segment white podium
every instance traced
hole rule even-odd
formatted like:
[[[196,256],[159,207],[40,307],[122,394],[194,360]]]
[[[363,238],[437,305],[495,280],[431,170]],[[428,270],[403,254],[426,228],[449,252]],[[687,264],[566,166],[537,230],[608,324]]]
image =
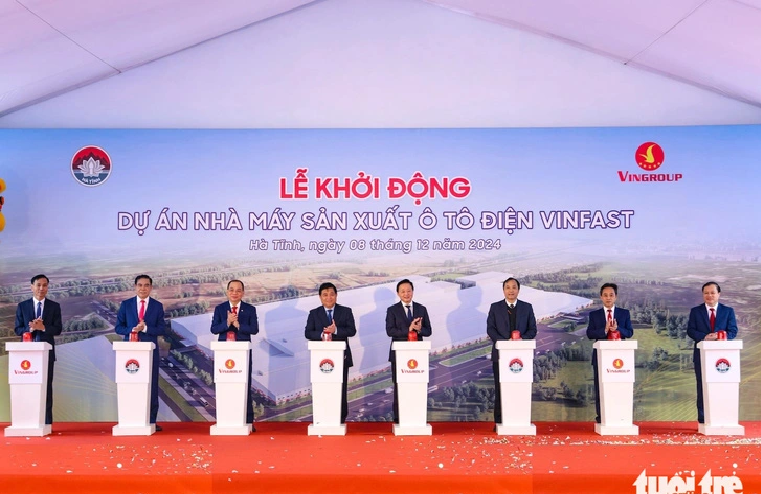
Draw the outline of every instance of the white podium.
[[[49,352],[53,347],[47,342],[8,342],[5,346],[8,356],[8,377],[10,388],[11,418],[11,425],[4,429],[4,435],[9,437],[28,436],[42,437],[51,433],[51,425],[45,423]]]
[[[311,356],[310,365],[312,389],[313,423],[308,426],[308,435],[346,435],[346,425],[341,423],[341,409],[343,378],[345,341],[309,341],[308,346]]]
[[[431,346],[430,341],[405,342],[395,341],[392,345],[392,349],[395,353],[398,394],[399,423],[393,425],[393,434],[398,435],[432,435],[432,427],[427,421],[429,370],[429,353]]]
[[[495,346],[499,353],[499,363],[502,421],[497,427],[497,435],[536,435],[536,426],[531,423],[531,400],[533,377],[533,363],[536,340],[498,340]]]
[[[592,345],[597,351],[597,361],[601,416],[601,423],[594,425],[595,432],[601,435],[638,435],[638,426],[633,424],[633,385],[635,381],[635,351],[637,347],[637,342],[632,340],[620,341],[598,341]]]
[[[155,433],[155,424],[150,424],[150,403],[152,366],[154,343],[150,342],[113,342],[113,348],[115,355],[115,381],[117,385],[118,424],[112,428],[112,436],[147,436]]]
[[[739,386],[741,374],[740,361],[740,351],[743,347],[743,342],[739,340],[727,341],[702,341],[696,346],[700,349],[705,424],[699,424],[698,432],[705,435],[744,435],[744,427],[738,423],[739,413]]]
[[[252,430],[252,424],[246,424],[246,417],[248,389],[248,375],[250,352],[253,343],[242,341],[212,341],[210,347],[214,352],[214,377],[216,396],[217,423],[210,427],[210,435],[249,435]]]

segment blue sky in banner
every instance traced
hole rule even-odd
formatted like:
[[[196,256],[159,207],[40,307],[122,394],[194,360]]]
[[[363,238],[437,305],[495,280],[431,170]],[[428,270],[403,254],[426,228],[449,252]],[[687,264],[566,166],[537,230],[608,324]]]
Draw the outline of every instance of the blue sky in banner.
[[[755,126],[696,127],[528,129],[155,130],[0,130],[0,177],[6,181],[5,231],[0,234],[0,250],[30,256],[94,249],[92,256],[105,249],[201,248],[228,254],[246,254],[249,238],[326,239],[500,238],[513,245],[549,240],[582,240],[592,242],[704,243],[706,226],[716,230],[710,241],[720,246],[759,241],[761,221],[757,213],[761,127]],[[360,171],[381,179],[381,199],[283,201],[278,197],[279,177],[286,177],[291,185],[297,168],[308,168],[310,195],[313,199],[316,177],[355,178]],[[414,206],[411,198],[386,199],[386,180],[392,176],[408,179],[418,170],[426,177],[463,176],[471,180],[472,192],[466,199],[423,199],[422,206]],[[544,229],[538,212],[557,210],[617,210],[634,209],[631,230]],[[190,224],[194,212],[238,210],[244,231],[154,231],[159,212],[166,206],[170,212],[188,212]],[[113,162],[112,176],[100,187],[86,188],[76,182],[70,172],[70,159],[80,147],[91,144],[107,150]],[[619,173],[642,174],[633,157],[638,146],[647,141],[657,142],[665,152],[665,162],[655,173],[683,175],[678,182],[622,182]],[[353,232],[353,211],[383,212],[392,205],[413,213],[408,231]],[[517,230],[511,237],[501,230],[481,230],[478,221],[481,211],[499,211],[511,206],[519,211],[534,211],[534,230]],[[348,231],[303,231],[299,226],[302,212],[318,212],[319,208],[348,213]],[[248,212],[271,212],[276,208],[296,213],[291,232],[248,231]],[[118,231],[117,212],[139,212],[152,210],[150,227],[141,238],[135,230]],[[443,211],[457,211],[467,206],[477,222],[470,230],[446,230]],[[429,206],[438,217],[439,227],[426,233],[417,224],[417,215]]]

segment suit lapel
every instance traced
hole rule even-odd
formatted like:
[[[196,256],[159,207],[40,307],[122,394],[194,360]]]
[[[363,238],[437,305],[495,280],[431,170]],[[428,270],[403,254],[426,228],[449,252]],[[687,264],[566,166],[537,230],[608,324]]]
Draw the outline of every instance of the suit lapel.
[[[711,330],[710,325],[710,320],[708,316],[708,310],[706,304],[704,303],[705,304],[701,304],[701,317],[704,323],[706,328],[710,331]],[[718,318],[718,309],[717,311],[717,320]]]

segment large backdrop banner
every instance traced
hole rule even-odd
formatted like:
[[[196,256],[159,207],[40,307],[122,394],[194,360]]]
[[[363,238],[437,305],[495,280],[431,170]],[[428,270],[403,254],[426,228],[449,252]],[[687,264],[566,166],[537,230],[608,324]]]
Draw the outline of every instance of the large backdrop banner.
[[[758,213],[760,126],[689,127],[548,129],[154,130],[0,130],[0,339],[13,342],[16,305],[31,296],[29,278],[42,272],[51,279],[49,297],[61,303],[65,330],[57,341],[54,391],[55,421],[116,421],[113,332],[119,302],[134,295],[134,277],[145,272],[155,280],[152,296],[164,304],[170,329],[161,343],[159,420],[215,420],[211,322],[212,309],[224,300],[228,280],[244,280],[246,299],[257,307],[260,331],[254,338],[252,385],[255,389],[257,420],[311,420],[309,357],[304,332],[308,311],[320,305],[316,287],[329,280],[338,286],[338,303],[353,308],[358,334],[350,340],[355,360],[349,376],[350,420],[389,420],[392,400],[385,309],[397,302],[396,283],[404,277],[414,281],[414,300],[427,306],[433,330],[429,398],[430,421],[492,420],[494,393],[486,320],[490,304],[504,298],[501,281],[513,275],[521,281],[520,299],[532,303],[538,322],[533,392],[533,420],[594,420],[591,343],[586,336],[588,313],[600,307],[599,286],[608,281],[619,284],[617,306],[631,310],[636,342],[635,420],[695,420],[695,381],[687,322],[688,310],[702,302],[701,284],[712,279],[721,285],[721,302],[735,308],[743,342],[740,420],[761,420],[759,337],[761,305],[761,217]],[[8,358],[0,355],[0,421],[9,421]]]

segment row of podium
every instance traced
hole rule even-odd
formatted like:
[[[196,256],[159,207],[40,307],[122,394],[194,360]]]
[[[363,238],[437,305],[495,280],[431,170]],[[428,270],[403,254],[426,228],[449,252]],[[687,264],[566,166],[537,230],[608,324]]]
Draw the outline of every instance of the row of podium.
[[[11,425],[5,429],[5,436],[43,436],[51,433],[51,426],[44,423],[49,344],[42,342],[5,343],[8,354],[11,407]],[[705,341],[700,344],[706,424],[700,424],[699,432],[706,435],[744,435],[744,427],[738,424],[739,411],[740,354],[743,341]],[[595,424],[595,431],[602,435],[637,435],[638,428],[633,422],[634,353],[638,342],[630,341],[599,341],[593,345],[597,351],[601,406],[601,424]],[[118,424],[113,427],[112,435],[150,435],[156,430],[149,422],[151,372],[154,344],[143,342],[114,342],[118,407]],[[210,435],[249,435],[253,427],[246,423],[246,402],[251,342],[212,342],[217,405],[217,421],[210,429]],[[536,435],[536,428],[531,422],[531,402],[535,340],[498,341],[502,413],[502,423],[497,424],[497,435]],[[427,422],[427,395],[430,378],[429,367],[430,341],[415,342],[394,342],[391,347],[396,353],[396,372],[399,391],[399,423],[392,426],[395,435],[430,435],[433,429]],[[320,342],[309,342],[313,408],[313,422],[308,429],[308,435],[344,435],[347,427],[340,422],[345,342]]]

